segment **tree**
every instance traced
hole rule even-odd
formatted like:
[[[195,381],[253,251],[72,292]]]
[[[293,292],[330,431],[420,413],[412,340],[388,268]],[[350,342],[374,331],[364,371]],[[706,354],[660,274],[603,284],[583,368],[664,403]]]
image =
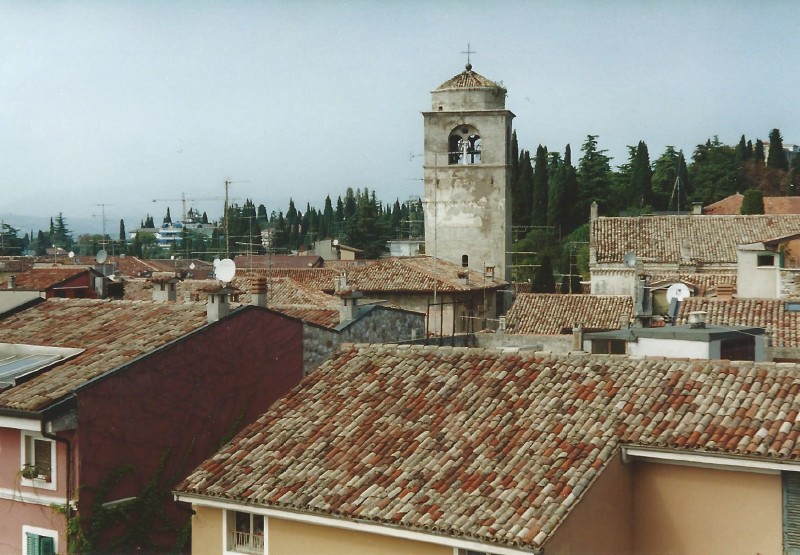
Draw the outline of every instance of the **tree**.
[[[550,256],[542,256],[540,263],[535,273],[532,285],[532,292],[537,293],[555,293],[555,280],[553,275],[552,262]]]
[[[739,170],[735,148],[721,143],[715,135],[713,142],[710,138],[705,144],[697,145],[693,157],[693,162],[689,170],[689,178],[694,190],[692,199],[707,205],[737,192],[739,185]]]
[[[0,255],[8,256],[11,255],[20,255],[24,249],[25,246],[23,241],[18,236],[18,230],[3,221],[0,225]]]
[[[652,204],[652,172],[647,145],[644,141],[639,141],[635,150],[635,154],[632,161],[629,191],[629,203],[635,207],[640,209]]]
[[[532,209],[530,222],[532,226],[545,226],[547,222],[548,182],[548,171],[547,148],[540,144],[537,148],[533,173]]]
[[[170,209],[168,206],[167,209],[166,214],[163,220],[163,224],[172,224],[172,221],[170,213]]]
[[[119,229],[119,240],[123,242],[127,240],[126,232],[124,220],[120,218]]]
[[[588,135],[581,149],[583,154],[579,162],[577,175],[580,197],[575,208],[584,214],[584,218],[588,218],[589,208],[593,202],[597,202],[600,209],[603,210],[607,208],[611,179],[610,158],[605,155],[606,150],[597,150],[597,135]]]
[[[789,167],[785,151],[784,152],[782,138],[779,129],[775,128],[769,133],[769,150],[767,162],[767,167],[788,171]]]
[[[68,228],[62,213],[59,213],[55,220],[54,225],[51,218],[51,226],[53,230],[50,238],[55,246],[67,249],[70,248],[73,243],[72,237],[72,233]]]
[[[740,211],[741,215],[760,214],[764,214],[764,205],[762,192],[757,189],[750,189],[745,192]]]

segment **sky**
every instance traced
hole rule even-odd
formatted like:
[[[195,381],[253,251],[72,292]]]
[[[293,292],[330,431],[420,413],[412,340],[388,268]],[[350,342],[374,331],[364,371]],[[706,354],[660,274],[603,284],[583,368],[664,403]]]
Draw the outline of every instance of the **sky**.
[[[343,196],[347,187],[371,189],[385,203],[422,195],[423,112],[430,109],[430,91],[465,69],[467,45],[474,71],[505,86],[521,148],[534,151],[539,143],[559,153],[570,143],[575,163],[587,134],[596,135],[615,166],[627,161],[628,146],[644,139],[654,160],[670,144],[690,155],[696,145],[716,135],[725,144],[736,144],[742,134],[754,141],[779,127],[785,143],[800,143],[800,53],[800,3],[793,0],[757,2],[489,1],[204,1],[200,0],[0,1],[0,218],[22,231],[61,212],[72,232],[101,231],[104,212],[106,231],[116,237],[120,218],[132,230],[150,213],[159,224],[168,206],[174,219],[182,210],[181,198],[213,219],[221,216],[226,179],[232,203],[250,199],[272,211],[286,211],[290,197],[302,212],[308,202],[321,209],[326,195]]]

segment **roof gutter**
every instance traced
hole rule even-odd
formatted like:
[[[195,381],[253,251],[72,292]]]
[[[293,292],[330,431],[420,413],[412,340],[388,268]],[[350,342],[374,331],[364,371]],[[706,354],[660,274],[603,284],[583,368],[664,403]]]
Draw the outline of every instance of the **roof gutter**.
[[[327,516],[266,507],[213,498],[202,495],[173,491],[174,500],[206,507],[226,510],[243,511],[270,517],[316,525],[405,539],[473,551],[484,552],[488,551],[495,555],[544,555],[542,548],[514,548],[504,547],[499,544],[460,539],[429,532],[424,532],[393,526]]]
[[[622,446],[622,462],[627,463],[634,459],[657,463],[663,463],[703,467],[722,470],[756,472],[754,473],[776,474],[782,472],[800,472],[800,465],[796,462],[779,462],[768,460],[755,459],[751,457],[691,452],[636,446]]]

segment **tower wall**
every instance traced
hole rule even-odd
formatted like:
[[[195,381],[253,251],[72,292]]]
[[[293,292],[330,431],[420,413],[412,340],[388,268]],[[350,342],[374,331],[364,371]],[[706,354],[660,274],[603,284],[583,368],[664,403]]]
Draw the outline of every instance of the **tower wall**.
[[[424,113],[424,164],[426,253],[461,265],[463,255],[467,255],[470,268],[483,272],[487,266],[494,266],[494,277],[510,280],[511,219],[510,150],[513,114],[504,108],[505,90],[498,86],[477,88],[433,91],[432,96],[433,111]],[[453,163],[451,138],[455,132],[464,136],[475,134],[481,136],[480,163]]]

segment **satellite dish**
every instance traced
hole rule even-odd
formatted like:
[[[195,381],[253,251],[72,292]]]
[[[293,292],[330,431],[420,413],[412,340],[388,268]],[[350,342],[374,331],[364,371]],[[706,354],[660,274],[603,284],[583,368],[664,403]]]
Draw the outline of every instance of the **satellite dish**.
[[[193,270],[197,267],[196,266],[194,262],[190,263],[189,268]]]
[[[232,280],[234,276],[236,271],[236,267],[234,261],[227,258],[220,261],[216,268],[215,273],[216,277],[220,280],[228,283]]]
[[[175,256],[173,255],[171,255],[170,259],[173,260],[175,260]]]
[[[683,283],[675,283],[668,288],[666,293],[666,297],[669,302],[673,302],[673,299],[679,302],[687,298],[691,295],[690,289]]]
[[[72,259],[73,257],[74,259],[75,255],[74,251],[70,251],[68,254],[68,257]]]
[[[334,247],[339,245],[339,243],[338,239],[334,239],[332,243]]]
[[[102,264],[106,261],[108,257],[108,253],[105,249],[101,249],[97,254],[96,256],[96,260],[98,264]]]
[[[213,266],[215,269],[219,266],[220,262],[221,262],[219,258],[215,258],[213,261]]]
[[[635,251],[630,251],[625,254],[623,258],[623,262],[627,267],[631,268],[635,267],[637,261],[637,257]]]

